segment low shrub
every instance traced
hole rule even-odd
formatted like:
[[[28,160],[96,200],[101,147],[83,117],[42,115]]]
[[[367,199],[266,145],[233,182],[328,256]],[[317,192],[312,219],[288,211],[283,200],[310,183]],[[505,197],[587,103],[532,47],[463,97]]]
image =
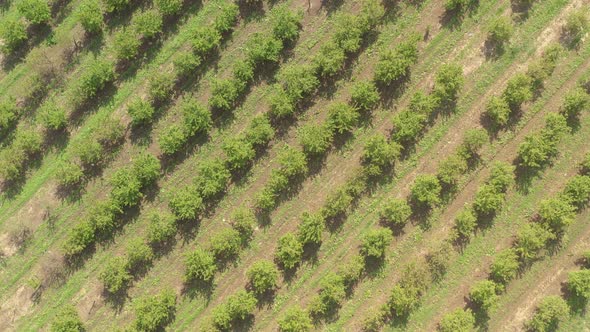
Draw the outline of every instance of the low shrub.
[[[133,302],[133,308],[136,318],[134,324],[135,329],[139,331],[153,332],[161,330],[173,319],[176,308],[176,296],[174,292],[168,288],[155,295],[140,298]]]
[[[199,248],[194,251],[187,254],[186,258],[185,263],[186,268],[184,277],[186,282],[191,282],[195,281],[208,282],[212,280],[214,276],[217,266],[216,268],[215,258],[213,254],[209,252]]]
[[[136,126],[138,125],[147,124],[152,122],[154,117],[155,111],[154,107],[149,102],[145,101],[140,98],[134,98],[129,104],[127,110],[128,114],[130,115],[132,124]]]
[[[381,219],[385,221],[389,225],[395,227],[404,227],[410,217],[412,212],[410,207],[405,200],[397,199],[393,198],[387,200],[384,205],[380,213]]]
[[[293,268],[298,265],[301,259],[303,252],[303,246],[302,244],[295,235],[291,233],[287,233],[280,238],[278,242],[278,246],[275,253],[275,257],[277,262],[285,269],[289,270]]]
[[[249,284],[253,290],[254,294],[263,294],[273,290],[277,286],[278,276],[278,271],[273,263],[267,260],[261,260],[252,264],[252,265],[248,270],[246,274],[248,279]]]

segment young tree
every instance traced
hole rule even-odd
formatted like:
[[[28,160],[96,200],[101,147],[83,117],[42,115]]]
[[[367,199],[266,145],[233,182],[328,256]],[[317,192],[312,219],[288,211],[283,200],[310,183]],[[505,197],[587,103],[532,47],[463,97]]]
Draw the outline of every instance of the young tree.
[[[486,313],[496,305],[498,300],[497,289],[497,284],[492,281],[488,280],[483,280],[478,282],[470,288],[469,299],[481,310]]]
[[[213,322],[217,328],[224,331],[230,329],[235,322],[244,320],[252,313],[256,306],[257,300],[252,293],[242,290],[241,290],[227,298],[226,302],[218,306],[213,309]]]
[[[231,222],[232,228],[239,232],[240,235],[243,242],[247,241],[252,237],[254,230],[256,226],[256,217],[251,209],[248,209],[244,207],[239,207],[232,215]]]
[[[128,241],[126,245],[127,265],[128,269],[133,270],[149,264],[153,260],[154,254],[152,248],[141,238],[137,237]]]
[[[503,49],[505,44],[509,41],[513,33],[513,28],[512,21],[508,16],[499,17],[492,21],[488,28],[488,39],[496,48]]]
[[[539,210],[539,215],[541,218],[541,222],[556,234],[561,234],[567,226],[573,222],[575,215],[575,207],[571,205],[568,201],[561,198],[550,198],[541,202]]]
[[[379,259],[383,259],[385,255],[385,251],[387,247],[393,239],[392,231],[387,228],[381,228],[377,229],[373,229],[363,236],[360,251],[362,255],[368,258]]]
[[[564,190],[563,195],[564,199],[574,206],[579,209],[583,207],[587,204],[590,199],[590,176],[586,175],[576,175],[568,181]]]
[[[389,225],[396,227],[403,227],[407,222],[412,212],[410,207],[405,200],[391,198],[386,201],[380,213],[381,219],[385,221]]]
[[[505,89],[502,96],[508,104],[512,109],[518,109],[524,102],[528,101],[533,97],[532,90],[532,83],[530,77],[523,73],[520,73],[515,75],[509,80]]]
[[[188,77],[197,70],[197,69],[201,64],[203,60],[200,56],[191,51],[178,51],[176,59],[173,60],[175,72],[177,77],[184,78]]]
[[[165,15],[171,16],[179,14],[182,8],[183,4],[183,0],[155,0],[154,2],[156,6],[161,13]]]
[[[161,213],[154,211],[148,217],[149,222],[147,232],[148,232],[147,237],[148,242],[152,245],[161,244],[165,243],[174,237],[176,233],[176,223],[173,215],[166,213]]]
[[[188,186],[175,191],[169,202],[169,206],[176,218],[180,220],[192,220],[196,219],[198,215],[201,211],[203,207],[203,199],[198,193],[196,189],[190,186]]]
[[[153,184],[157,180],[160,175],[160,162],[155,156],[148,152],[143,151],[134,159],[132,169],[135,176],[143,187]]]
[[[174,292],[168,288],[155,295],[140,298],[133,302],[133,309],[135,313],[136,319],[133,326],[139,331],[153,332],[163,330],[166,325],[173,319],[176,308],[176,296]]]
[[[292,42],[298,38],[301,27],[300,21],[303,19],[303,12],[299,11],[298,12],[290,10],[287,5],[279,5],[273,7],[270,13],[270,20],[274,37],[286,43]]]
[[[122,168],[115,172],[111,180],[112,188],[110,195],[111,198],[116,205],[122,208],[136,205],[143,196],[141,189],[142,185],[140,181],[130,169]]]
[[[61,107],[56,104],[54,100],[49,100],[40,107],[38,111],[38,118],[39,120],[47,130],[56,131],[62,130],[66,128],[67,124],[67,119],[65,110]]]
[[[235,3],[227,3],[220,6],[220,12],[216,18],[213,25],[216,30],[220,33],[225,33],[230,31],[233,27],[237,21],[238,17],[240,13],[239,6]]]
[[[211,83],[211,96],[209,100],[209,105],[212,109],[224,111],[230,111],[235,105],[239,97],[240,93],[237,82],[231,79],[214,79]]]
[[[392,140],[405,147],[406,147],[415,142],[421,134],[425,127],[427,118],[425,114],[414,112],[410,110],[403,110],[395,115],[392,120],[393,127]]]
[[[246,141],[253,145],[255,147],[261,147],[267,144],[274,136],[274,130],[266,116],[255,116],[252,120],[248,129],[245,136]]]
[[[342,277],[334,273],[330,273],[322,280],[319,293],[312,301],[310,305],[310,313],[314,316],[319,317],[324,316],[332,310],[339,306],[346,296],[346,289]]]
[[[420,292],[417,288],[413,287],[405,287],[399,284],[398,284],[393,287],[391,291],[386,305],[388,310],[394,318],[403,319],[407,317],[418,305],[420,300]]]
[[[121,11],[127,7],[130,1],[131,0],[102,0],[102,1],[106,8],[107,13],[112,13]]]
[[[567,319],[570,311],[566,301],[558,296],[546,296],[538,305],[532,318],[526,325],[531,331],[542,332],[555,331],[557,328],[560,321]]]
[[[582,9],[574,10],[567,16],[565,24],[563,27],[563,34],[567,39],[570,45],[575,46],[579,45],[581,41],[589,26],[589,22],[587,9],[583,8]]]
[[[540,250],[544,248],[548,241],[555,239],[555,235],[545,228],[546,227],[538,223],[527,223],[522,227],[517,235],[516,244],[516,251],[522,260],[530,260],[534,259]]]
[[[76,309],[73,305],[65,305],[59,312],[55,317],[51,325],[50,332],[81,332],[85,331],[84,326]]]
[[[303,247],[301,243],[293,233],[287,233],[280,238],[278,242],[278,246],[275,253],[276,260],[287,270],[294,268],[300,262],[303,252]]]
[[[134,58],[138,55],[139,49],[141,45],[141,41],[138,35],[134,29],[128,28],[123,28],[116,32],[113,41],[113,47],[116,58],[120,61],[126,61],[130,60]]]
[[[140,35],[144,39],[149,39],[157,35],[162,32],[163,21],[162,16],[157,10],[153,9],[143,10],[133,18],[132,26],[136,33]]]
[[[303,148],[303,151],[309,156],[316,156],[324,154],[328,149],[332,142],[333,136],[333,132],[329,126],[323,125],[308,124],[301,127],[299,131],[298,130],[299,141]]]
[[[251,163],[254,159],[256,155],[256,152],[251,144],[243,139],[239,138],[231,137],[223,142],[222,149],[226,155],[226,162],[229,169],[233,171],[237,171],[246,169]]]
[[[247,43],[246,48],[246,53],[249,60],[254,64],[271,63],[275,63],[279,61],[281,50],[282,52],[283,46],[282,41],[271,36],[260,33],[254,33],[251,38]]]
[[[583,88],[579,87],[567,93],[564,99],[560,112],[568,119],[577,119],[583,111],[587,111],[590,107],[590,97]]]
[[[496,214],[501,208],[504,202],[504,193],[500,192],[493,186],[489,184],[483,184],[479,189],[476,194],[475,199],[473,203],[473,208],[476,213],[480,216],[492,216]]]
[[[331,130],[339,134],[344,134],[344,133],[352,131],[353,128],[357,126],[360,116],[357,110],[353,107],[345,103],[339,102],[331,105],[328,110],[328,120],[329,126]]]
[[[213,279],[217,266],[216,268],[215,258],[213,253],[197,248],[196,250],[187,254],[185,261],[186,270],[185,271],[184,278],[186,282],[200,281],[203,282],[209,282]]]
[[[567,286],[568,289],[573,295],[586,301],[590,298],[590,269],[582,269],[582,270],[570,272],[568,275]]]
[[[140,98],[135,98],[130,102],[128,106],[127,111],[130,116],[132,120],[132,124],[138,126],[138,125],[147,124],[152,122],[155,111],[154,107],[149,102],[145,101]]]
[[[215,257],[219,260],[227,260],[233,258],[237,256],[241,248],[241,240],[240,233],[232,228],[225,228],[220,232],[216,234],[211,237],[211,251]]]
[[[492,96],[488,102],[485,109],[485,115],[491,122],[493,127],[497,129],[501,128],[507,125],[511,112],[509,105],[505,98],[496,96]]]
[[[493,280],[501,284],[506,284],[515,277],[517,273],[520,266],[518,259],[518,255],[514,249],[507,249],[497,254],[497,256],[491,266],[491,270],[490,275]]]
[[[377,89],[376,85],[371,81],[359,81],[354,84],[351,89],[351,104],[358,109],[362,111],[368,111],[374,108],[380,100],[380,96]]]
[[[77,19],[80,23],[85,31],[91,34],[98,33],[102,30],[103,20],[103,12],[99,1],[89,0],[84,0],[78,7],[75,14]]]
[[[181,103],[180,108],[184,118],[183,122],[186,136],[190,137],[194,136],[198,134],[206,134],[211,129],[212,123],[211,113],[203,106],[194,99],[192,98],[187,98]]]
[[[298,228],[298,233],[297,233],[299,241],[302,245],[311,244],[320,244],[322,240],[322,233],[325,227],[324,223],[324,219],[322,215],[318,213],[312,214],[305,212],[301,216],[301,221]]]
[[[253,290],[257,294],[263,294],[267,292],[271,291],[277,286],[278,274],[278,270],[272,262],[265,260],[261,260],[254,263],[247,272],[249,283]]]
[[[221,33],[214,28],[209,26],[199,27],[193,32],[191,40],[192,49],[197,56],[204,57],[210,53],[220,45],[221,39]]]
[[[310,331],[313,327],[312,322],[307,312],[297,306],[294,306],[287,309],[285,313],[279,321],[278,324],[280,332],[306,332]]]
[[[492,165],[489,179],[488,179],[487,183],[495,187],[497,191],[501,192],[505,192],[514,180],[514,166],[507,163],[498,161],[493,164]]]
[[[178,152],[186,142],[188,138],[187,138],[185,130],[179,125],[173,124],[160,133],[157,140],[163,153],[166,155],[172,155]]]
[[[210,159],[202,162],[197,169],[196,174],[193,180],[198,193],[204,200],[211,199],[224,191],[231,176],[229,171],[220,159]]]
[[[475,317],[470,309],[465,310],[460,308],[446,314],[442,319],[440,323],[438,328],[440,332],[469,332],[473,330],[475,326]]]
[[[467,207],[465,207],[459,212],[455,218],[454,230],[458,239],[462,240],[466,240],[470,238],[473,234],[477,225],[477,219],[472,209]]]
[[[376,82],[385,85],[389,85],[393,83],[398,82],[409,75],[410,67],[413,64],[417,61],[418,55],[417,40],[413,38],[405,42],[400,43],[394,50],[386,50],[381,52],[379,60],[376,65],[374,78]]]
[[[364,147],[362,158],[366,173],[370,176],[377,176],[383,173],[383,171],[392,165],[398,157],[399,159],[401,147],[395,142],[388,143],[386,138],[382,134],[378,134],[368,139]]]
[[[428,174],[422,174],[417,176],[411,188],[411,201],[421,206],[429,209],[440,203],[440,196],[442,188],[436,176]]]
[[[3,21],[0,25],[0,39],[2,39],[3,43],[0,48],[5,54],[9,54],[17,50],[27,39],[27,35],[25,23],[21,19],[15,18],[3,18]]]
[[[51,13],[49,5],[46,0],[22,0],[17,2],[17,9],[21,15],[23,15],[30,23],[36,24],[47,23],[51,17]]]
[[[161,103],[166,101],[170,98],[173,93],[174,86],[175,82],[175,78],[172,73],[165,72],[161,71],[157,71],[149,76],[148,83],[148,95],[150,96],[150,100],[156,103]]]
[[[118,293],[121,290],[126,287],[127,283],[132,280],[132,276],[130,274],[128,270],[127,260],[123,257],[112,257],[107,263],[103,271],[99,274],[99,278],[104,285],[104,287],[109,293],[114,294]]]
[[[484,129],[468,129],[465,134],[460,150],[460,154],[464,159],[468,160],[477,157],[480,150],[488,140],[488,137]]]
[[[464,83],[463,70],[461,66],[457,64],[452,63],[442,65],[436,74],[435,79],[435,84],[433,94],[439,105],[445,106],[453,103],[457,100],[459,91],[462,89]]]
[[[438,172],[437,176],[441,184],[448,188],[454,188],[457,184],[460,177],[466,173],[468,168],[466,159],[462,155],[454,154],[449,156],[440,163]]]
[[[105,88],[107,84],[112,82],[115,78],[114,66],[109,60],[102,58],[97,58],[91,60],[83,66],[82,72],[77,81],[77,88],[75,100],[79,105],[91,98],[94,98],[99,91]]]

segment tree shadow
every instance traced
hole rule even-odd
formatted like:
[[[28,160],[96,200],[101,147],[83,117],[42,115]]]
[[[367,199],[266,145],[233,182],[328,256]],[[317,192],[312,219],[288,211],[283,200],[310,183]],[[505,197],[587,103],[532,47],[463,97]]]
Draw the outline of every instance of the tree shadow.
[[[182,295],[187,296],[191,299],[201,298],[205,299],[206,303],[209,303],[210,300],[215,287],[213,280],[206,281],[198,280],[194,280],[196,281],[184,282],[181,292]]]

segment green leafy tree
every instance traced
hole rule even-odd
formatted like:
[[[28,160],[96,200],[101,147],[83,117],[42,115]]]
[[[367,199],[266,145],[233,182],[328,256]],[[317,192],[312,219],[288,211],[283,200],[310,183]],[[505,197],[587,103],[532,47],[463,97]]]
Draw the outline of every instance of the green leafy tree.
[[[0,48],[5,54],[9,54],[17,50],[27,39],[27,35],[25,23],[21,20],[17,18],[3,18],[3,22],[0,23],[0,38],[3,42]]]
[[[297,236],[291,233],[287,233],[280,238],[278,242],[278,246],[276,250],[275,255],[277,262],[281,264],[285,269],[291,269],[295,267],[300,262],[303,252],[303,246],[299,240],[298,240]]]
[[[65,162],[60,164],[56,173],[55,177],[61,186],[66,187],[74,186],[80,183],[84,177],[84,173],[80,165],[70,162]]]
[[[513,28],[512,21],[508,16],[503,16],[497,18],[492,21],[488,27],[488,40],[496,46],[502,49],[511,37],[513,33]]]
[[[504,193],[498,191],[495,186],[488,184],[483,184],[479,189],[476,194],[475,199],[473,203],[473,208],[476,213],[480,216],[492,216],[496,214],[501,208],[504,202]]]
[[[488,280],[482,280],[473,285],[470,289],[469,295],[469,299],[481,310],[485,313],[488,313],[492,308],[496,306],[499,297],[497,294],[497,289],[498,285],[492,281]]]
[[[274,130],[266,116],[255,116],[252,120],[248,129],[245,136],[246,141],[253,145],[255,147],[260,147],[266,145],[274,136]]]
[[[563,196],[569,203],[578,208],[582,208],[587,204],[590,199],[590,176],[586,175],[576,175],[568,181],[565,188],[563,192]]]
[[[166,213],[161,213],[154,211],[148,217],[149,222],[147,230],[147,239],[149,243],[153,245],[162,244],[167,242],[173,238],[176,233],[176,223],[173,215]]]
[[[411,200],[422,207],[431,208],[440,203],[440,196],[442,188],[437,177],[433,175],[427,174],[422,174],[417,176],[411,188]]]
[[[216,234],[211,237],[211,251],[217,259],[221,260],[225,260],[230,259],[237,256],[241,248],[241,238],[240,233],[232,228],[225,228],[220,232]]]
[[[477,157],[481,149],[488,140],[488,137],[484,129],[468,129],[465,134],[459,153],[467,160]]]
[[[346,287],[349,289],[356,283],[360,280],[362,276],[365,271],[365,258],[361,255],[355,255],[350,261],[341,266],[337,274],[341,276]]]
[[[520,108],[523,103],[530,100],[533,96],[532,91],[532,83],[530,77],[523,73],[520,73],[515,75],[509,80],[505,89],[502,95],[503,97],[511,108],[514,109]]]
[[[571,119],[577,119],[582,112],[590,109],[590,97],[583,88],[579,87],[567,93],[565,97],[560,111],[566,118]]]
[[[401,43],[394,50],[385,50],[381,52],[380,56],[375,69],[375,81],[384,85],[389,85],[393,83],[398,82],[409,75],[410,67],[413,64],[417,61],[418,55],[417,40],[411,39]]]
[[[128,207],[136,205],[143,196],[141,189],[142,185],[140,181],[130,169],[124,168],[117,170],[111,179],[111,183],[113,187],[110,194],[111,199],[121,208]]]
[[[446,158],[440,163],[438,172],[437,176],[441,184],[449,188],[455,187],[460,177],[466,173],[468,168],[467,162],[462,155],[454,154]]]
[[[283,67],[278,76],[278,80],[279,82],[286,92],[288,100],[292,103],[295,104],[301,101],[312,93],[318,87],[319,82],[313,70],[310,66],[293,64],[288,64]]]
[[[568,290],[575,296],[584,299],[586,302],[590,297],[590,269],[584,269],[577,271],[569,272],[568,276],[567,285]]]
[[[176,308],[176,296],[174,292],[168,288],[155,295],[143,297],[133,302],[133,309],[135,313],[136,319],[133,326],[139,331],[153,332],[161,330],[172,321]]]
[[[129,28],[123,28],[116,32],[113,41],[113,45],[115,56],[119,61],[125,61],[130,60],[134,58],[138,55],[139,51],[139,47],[141,46],[141,41],[137,33],[133,29]]]
[[[150,153],[146,152],[141,152],[133,162],[133,172],[143,187],[153,183],[157,180],[160,175],[160,162],[155,156]]]
[[[51,13],[49,5],[46,0],[21,0],[17,2],[17,9],[21,15],[23,15],[30,23],[36,24],[47,23],[51,18]]]
[[[412,212],[410,207],[405,200],[391,198],[386,201],[380,213],[381,219],[385,221],[389,225],[396,227],[403,227],[407,222]]]
[[[527,168],[538,169],[545,165],[551,156],[556,151],[552,151],[550,144],[543,136],[538,133],[534,133],[525,137],[525,140],[520,145],[518,149],[518,156],[520,165]]]
[[[181,125],[173,124],[160,133],[157,140],[163,153],[166,155],[172,155],[176,153],[183,147],[187,140],[186,132]]]
[[[137,237],[129,240],[126,244],[127,265],[129,269],[133,270],[138,268],[142,266],[148,265],[154,258],[154,254],[152,248],[141,238]]]
[[[320,47],[319,53],[313,58],[313,63],[319,75],[325,78],[329,78],[334,76],[339,73],[342,69],[346,60],[346,56],[344,51],[339,45],[334,42],[328,42]]]
[[[103,20],[103,11],[100,5],[99,1],[90,0],[86,0],[80,3],[76,11],[76,17],[82,26],[84,30],[88,33],[98,33],[102,30]]]
[[[201,211],[203,207],[203,200],[195,188],[188,186],[175,191],[169,202],[169,206],[172,211],[177,219],[184,220],[192,220],[196,219],[198,215]]]
[[[451,63],[442,65],[435,75],[435,84],[433,94],[438,103],[438,104],[447,105],[456,102],[458,95],[464,84],[463,70],[460,65]]]
[[[459,15],[461,15],[467,8],[469,4],[469,0],[446,0],[445,5],[445,9],[450,12],[455,12]]]
[[[343,134],[351,131],[357,126],[360,116],[357,109],[345,103],[341,102],[338,102],[331,105],[328,110],[328,123],[331,129],[335,132],[339,134]]]
[[[194,183],[200,196],[204,199],[210,199],[224,191],[231,176],[228,170],[220,159],[211,159],[202,162],[197,169],[196,175],[194,179]]]
[[[340,188],[333,193],[329,195],[327,201],[322,210],[322,213],[325,219],[331,219],[335,218],[344,214],[354,199],[353,195],[344,188]]]
[[[231,30],[236,23],[239,15],[240,14],[239,7],[236,3],[226,3],[228,4],[221,5],[220,12],[216,18],[213,25],[216,30],[220,33],[225,33]]]
[[[162,16],[159,11],[152,9],[148,9],[150,10],[145,10],[136,15],[133,20],[132,25],[136,33],[147,39],[154,37],[162,32],[163,22]]]
[[[490,275],[493,280],[501,284],[506,284],[516,276],[520,265],[518,259],[518,255],[514,249],[506,249],[498,254],[495,259],[491,266],[491,270]]]
[[[526,223],[520,230],[517,235],[516,244],[516,251],[522,260],[531,260],[536,257],[540,250],[544,248],[548,241],[555,239],[555,235],[545,228],[546,227],[538,223]]]
[[[84,326],[76,309],[73,305],[67,305],[61,308],[59,312],[55,317],[51,325],[50,332],[81,332],[85,331]]]
[[[469,332],[474,330],[475,326],[475,318],[473,314],[470,309],[456,309],[449,313],[445,314],[440,323],[438,328],[440,332]]]
[[[81,103],[91,98],[95,97],[98,92],[106,87],[107,84],[113,82],[115,78],[114,66],[108,59],[95,58],[82,66],[82,72],[77,81],[78,84],[76,94],[75,101]]]
[[[495,128],[501,128],[507,125],[511,112],[509,105],[505,98],[496,96],[492,96],[488,102],[485,109],[485,114]]]
[[[255,64],[268,63],[273,63],[278,62],[283,46],[281,40],[277,39],[273,36],[265,35],[261,33],[254,33],[246,45],[246,53],[250,61]]]
[[[325,227],[324,222],[325,222],[323,216],[320,214],[312,214],[305,212],[302,215],[300,224],[299,224],[297,233],[299,241],[302,245],[311,244],[320,244],[322,240],[322,233]]]
[[[219,31],[212,27],[207,26],[198,28],[192,33],[191,43],[193,51],[198,55],[202,57],[208,54],[214,50],[220,45],[221,39],[221,35]]]
[[[180,106],[180,111],[182,112],[184,119],[183,118],[184,130],[186,131],[186,135],[190,137],[194,136],[198,134],[206,133],[210,130],[212,123],[211,113],[203,106],[194,99],[190,98],[184,100]]]
[[[555,233],[558,234],[562,233],[567,226],[573,222],[575,215],[575,207],[571,205],[568,201],[561,198],[550,198],[541,202],[539,210],[539,215],[541,218],[541,222],[544,224]]]
[[[250,267],[246,273],[251,287],[256,294],[263,294],[267,292],[272,291],[277,285],[278,277],[279,273],[277,269],[273,263],[267,260],[261,260],[256,262]]]
[[[99,274],[99,278],[103,283],[105,288],[109,293],[113,294],[117,293],[126,287],[128,283],[132,280],[132,277],[128,270],[127,265],[127,260],[123,257],[113,257],[107,261],[103,271]]]
[[[380,228],[378,229],[373,229],[363,236],[360,250],[361,254],[368,258],[381,259],[385,256],[385,251],[387,247],[393,239],[392,231],[387,228]]]
[[[299,141],[303,148],[303,151],[309,156],[316,156],[324,154],[328,149],[332,142],[333,136],[333,132],[329,126],[323,125],[307,124],[309,125],[305,125],[298,131]]]
[[[514,166],[511,165],[505,162],[499,162],[499,161],[492,164],[489,178],[487,183],[495,187],[497,191],[501,192],[505,192],[508,188],[514,181]]]
[[[161,13],[165,15],[169,15],[170,16],[178,14],[181,10],[183,5],[183,0],[155,0],[154,2],[156,6]]]
[[[386,305],[388,310],[394,318],[405,318],[418,306],[420,298],[420,294],[419,290],[413,287],[404,287],[399,284],[395,284],[391,291]]]
[[[131,0],[102,0],[102,1],[106,8],[107,13],[119,12],[123,10],[129,5],[130,1]]]
[[[256,217],[253,211],[243,207],[239,207],[232,215],[231,222],[232,228],[238,231],[243,241],[247,241],[252,237],[254,230],[256,226]]]
[[[590,175],[590,153],[589,153],[587,154],[586,154],[580,166],[580,173],[584,175]]]
[[[234,107],[239,96],[240,92],[237,85],[235,80],[229,79],[216,79],[212,81],[211,88],[211,96],[209,100],[209,105],[211,108],[223,111],[230,111]]]
[[[578,46],[582,40],[583,36],[588,30],[589,25],[588,12],[586,8],[576,10],[572,11],[566,18],[566,21],[563,27],[563,34],[567,39],[570,45],[574,46]]]
[[[75,256],[81,253],[91,245],[95,240],[95,229],[91,223],[87,221],[83,221],[72,228],[69,232],[66,240],[63,246],[63,250],[65,255],[71,257]]]
[[[346,295],[346,289],[342,277],[334,273],[330,273],[322,280],[319,293],[312,301],[310,305],[310,312],[313,316],[320,317],[325,315],[340,305]]]
[[[38,116],[39,122],[41,122],[46,129],[56,131],[65,129],[67,125],[68,120],[67,119],[65,110],[62,107],[58,106],[56,102],[52,100],[49,100],[40,107],[38,111]]]
[[[149,76],[148,83],[148,94],[150,98],[153,102],[160,103],[166,101],[172,96],[175,82],[175,79],[172,73],[157,71]]]
[[[251,144],[243,139],[239,138],[229,138],[222,144],[222,148],[226,155],[226,162],[229,168],[233,171],[242,170],[247,168],[254,159],[256,155],[256,152]]]
[[[363,36],[366,31],[362,24],[361,18],[349,13],[341,13],[334,18],[334,31],[335,31],[333,39],[345,52],[350,53],[358,51],[361,45]]]
[[[380,97],[376,85],[371,81],[359,81],[354,84],[351,89],[351,101],[352,105],[360,110],[365,111],[371,110],[379,103]]]
[[[297,12],[292,10],[285,4],[274,6],[270,13],[270,18],[272,30],[274,37],[284,42],[292,42],[298,38],[301,27],[300,23],[303,17],[303,13],[300,11]]]
[[[398,144],[394,142],[388,143],[386,138],[382,134],[378,134],[369,138],[363,149],[362,161],[364,165],[365,172],[370,176],[377,176],[383,173],[384,170],[393,165],[394,161],[400,156],[401,148]]]
[[[150,123],[152,122],[154,117],[155,111],[154,107],[149,102],[145,101],[140,98],[135,98],[130,102],[128,106],[127,111],[131,118],[133,125],[140,125]]]
[[[455,218],[454,230],[458,239],[461,240],[466,240],[470,238],[473,234],[477,225],[477,219],[472,209],[466,207],[459,212]]]
[[[187,254],[185,261],[186,270],[184,275],[185,281],[189,282],[196,281],[208,282],[212,280],[214,276],[216,269],[215,257],[212,253],[199,248],[196,249],[196,250]]]
[[[227,298],[226,302],[218,306],[213,309],[213,321],[216,327],[221,330],[224,331],[230,330],[236,322],[245,320],[254,310],[257,304],[257,300],[252,293],[242,290],[241,290]]]
[[[287,309],[283,315],[279,320],[278,324],[280,332],[306,332],[311,331],[313,327],[311,319],[306,311],[297,306],[294,306]]]
[[[421,134],[425,127],[427,119],[426,115],[408,110],[403,110],[395,115],[392,120],[393,127],[392,132],[392,139],[403,146],[407,146],[415,142]]]
[[[14,127],[14,124],[17,119],[17,116],[19,111],[16,105],[16,101],[12,98],[8,98],[10,99],[0,102],[0,134],[3,134]]]
[[[546,296],[538,305],[530,321],[526,325],[531,331],[540,332],[545,332],[554,331],[557,329],[559,322],[565,320],[569,315],[569,307],[566,301],[558,296]]]
[[[176,58],[173,61],[174,66],[177,77],[189,77],[192,73],[196,72],[197,69],[201,64],[203,60],[200,56],[195,54],[191,51],[179,51]]]

